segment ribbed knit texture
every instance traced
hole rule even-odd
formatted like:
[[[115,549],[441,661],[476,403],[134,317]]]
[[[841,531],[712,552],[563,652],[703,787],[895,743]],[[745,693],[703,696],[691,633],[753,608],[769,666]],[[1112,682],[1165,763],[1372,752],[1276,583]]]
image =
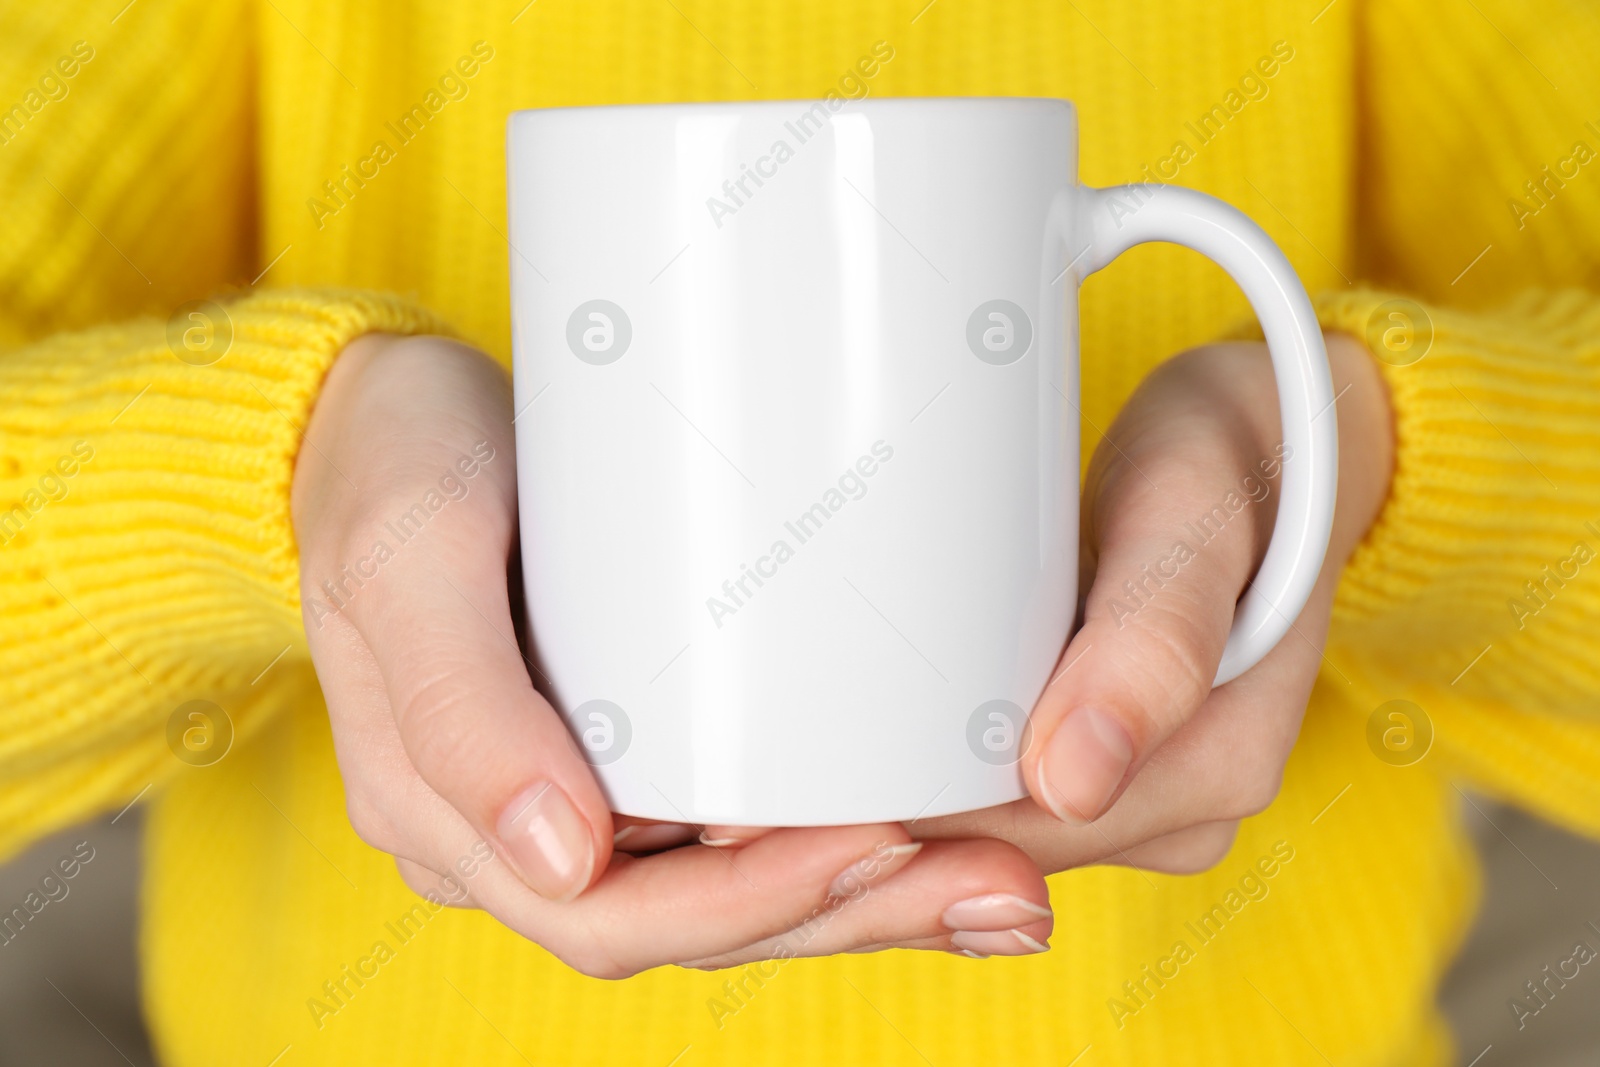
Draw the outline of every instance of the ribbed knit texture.
[[[484,1064],[1436,1064],[1451,1051],[1430,999],[1477,896],[1457,780],[1512,798],[1577,829],[1600,834],[1600,682],[1587,639],[1600,612],[1600,580],[1589,563],[1523,618],[1509,606],[1583,542],[1600,553],[1600,383],[1594,274],[1600,261],[1600,162],[1561,170],[1578,140],[1600,153],[1600,32],[1582,4],[1373,2],[1055,3],[1042,0],[549,1],[417,6],[140,0],[126,9],[74,3],[18,7],[0,46],[0,508],[26,512],[0,545],[0,850],[140,796],[151,805],[143,936],[148,1012],[162,1059],[171,1064]],[[478,912],[429,912],[348,826],[324,712],[300,628],[286,491],[320,378],[343,344],[364,330],[455,331],[503,359],[509,355],[502,129],[511,109],[543,105],[820,96],[881,39],[896,51],[869,84],[872,95],[1061,95],[1079,103],[1086,183],[1163,178],[1223,196],[1256,217],[1286,249],[1331,326],[1366,336],[1376,308],[1403,296],[1432,328],[1422,360],[1383,367],[1397,406],[1398,464],[1392,501],[1344,578],[1325,667],[1277,803],[1245,824],[1228,859],[1194,878],[1098,867],[1054,876],[1055,950],[1040,957],[981,961],[903,952],[788,963],[768,978],[662,969],[619,984],[584,979]],[[1083,397],[1088,420],[1101,427],[1159,358],[1230,331],[1249,311],[1221,271],[1190,252],[1145,246],[1088,281],[1083,296]],[[236,724],[233,750],[209,768],[180,764],[165,743],[169,716],[190,699],[214,700]],[[1367,717],[1390,698],[1423,706],[1438,736],[1420,764],[1390,767],[1367,747]],[[233,340],[210,364],[170,338],[174,311],[204,297],[222,300]],[[388,128],[479,43],[477,70],[407,144]],[[1274,846],[1293,857],[1211,937],[1193,929]],[[1189,125],[1220,104],[1279,43],[1292,51],[1205,144]],[[395,955],[359,987],[343,973],[382,939]],[[360,186],[343,179],[382,139],[395,155]],[[1145,975],[1182,940],[1194,957],[1162,983]],[[81,39],[93,56],[29,98]],[[421,930],[402,942],[388,926],[419,906]],[[318,1021],[309,999],[339,1007]],[[1175,142],[1193,154],[1174,172]]]
[[[303,663],[307,658],[287,497],[301,430],[325,372],[345,343],[371,329],[410,332],[442,328],[434,317],[385,294],[307,290],[258,294],[213,306],[211,332],[192,335],[196,350],[173,342],[166,322],[147,319],[61,336],[8,352],[0,361],[0,488],[0,581],[5,595],[0,680],[5,719],[0,735],[0,847],[15,848],[27,835],[113,803],[120,805],[173,770],[163,713],[190,699],[207,699],[226,707],[241,736],[283,707],[275,687],[255,684],[277,657]]]

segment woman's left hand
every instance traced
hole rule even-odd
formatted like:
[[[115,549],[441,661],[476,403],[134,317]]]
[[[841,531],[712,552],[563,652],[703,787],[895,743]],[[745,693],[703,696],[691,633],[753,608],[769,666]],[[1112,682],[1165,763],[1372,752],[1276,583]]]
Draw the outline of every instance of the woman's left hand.
[[[1387,497],[1394,445],[1386,388],[1368,351],[1350,336],[1327,336],[1336,403],[1341,449],[1337,508],[1329,551],[1314,592],[1286,637],[1256,666],[1222,688],[1211,689],[1237,602],[1266,550],[1276,512],[1281,440],[1273,371],[1263,344],[1231,343],[1190,350],[1159,367],[1130,398],[1091,460],[1082,505],[1084,617],[1032,714],[1033,738],[1021,764],[1032,798],[980,811],[916,821],[906,827],[916,839],[999,837],[1020,847],[1047,873],[1103,862],[1183,874],[1208,869],[1227,855],[1241,819],[1259,813],[1274,800],[1319,669],[1337,578]],[[875,910],[892,906],[892,883],[854,907],[849,922],[869,937]],[[741,837],[760,832],[712,826],[709,836]],[[992,950],[1024,955],[1031,946],[1001,941]],[[896,942],[862,942],[851,950],[893,947]],[[727,957],[698,963],[737,964],[745,958]]]

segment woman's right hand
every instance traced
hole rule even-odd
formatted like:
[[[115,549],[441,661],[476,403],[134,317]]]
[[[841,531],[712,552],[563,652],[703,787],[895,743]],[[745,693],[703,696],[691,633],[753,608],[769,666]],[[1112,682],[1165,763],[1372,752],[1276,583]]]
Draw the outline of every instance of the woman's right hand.
[[[516,482],[510,387],[502,368],[480,352],[448,339],[370,334],[349,345],[331,370],[310,422],[294,475],[291,502],[300,557],[302,614],[327,705],[351,823],[362,840],[394,856],[408,886],[448,902],[480,907],[587,975],[616,978],[668,963],[703,966],[735,959],[817,955],[898,946],[1019,955],[1042,949],[1052,927],[1044,878],[1030,859],[1012,844],[990,839],[915,842],[902,824],[782,829],[727,849],[692,842],[702,828],[613,818],[600,789],[561,718],[535,688],[513,627],[508,568],[516,547]]]

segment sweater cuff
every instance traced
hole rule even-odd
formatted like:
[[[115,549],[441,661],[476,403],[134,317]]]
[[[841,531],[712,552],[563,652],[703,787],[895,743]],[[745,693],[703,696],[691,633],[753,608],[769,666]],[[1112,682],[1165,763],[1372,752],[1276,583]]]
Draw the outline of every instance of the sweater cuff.
[[[1528,615],[1549,604],[1591,551],[1600,551],[1600,470],[1592,461],[1600,413],[1600,353],[1592,339],[1600,335],[1600,308],[1581,293],[1532,294],[1491,314],[1429,306],[1387,291],[1357,290],[1324,294],[1314,302],[1323,328],[1353,334],[1371,350],[1390,391],[1395,429],[1395,465],[1389,497],[1381,514],[1346,566],[1336,600],[1332,641],[1351,646],[1352,655],[1382,661],[1387,677],[1423,677],[1449,684],[1487,647],[1527,628]],[[1581,663],[1580,634],[1559,626],[1542,628],[1537,643],[1573,644],[1571,648],[1543,650]],[[1499,664],[1485,664],[1477,681],[1495,684]],[[1506,694],[1516,691],[1516,681],[1505,677]]]
[[[0,372],[0,539],[0,775],[8,784],[0,803],[0,854],[30,836],[119,803],[184,766],[168,735],[173,709],[194,698],[221,703],[241,737],[281,702],[266,699],[302,672],[307,661],[288,497],[302,434],[326,373],[348,342],[367,332],[446,332],[439,319],[401,298],[369,292],[290,290],[187,305],[167,321],[144,319],[48,338],[5,354]]]
[[[205,449],[226,441],[220,473],[232,480],[224,507],[228,517],[255,521],[260,535],[244,549],[259,561],[256,568],[281,605],[299,621],[298,557],[289,516],[290,487],[299,452],[309,446],[303,434],[328,372],[345,347],[363,333],[454,335],[454,331],[433,313],[400,296],[379,292],[326,289],[270,291],[222,307],[233,333],[227,353],[203,370],[220,372],[200,411],[185,403],[180,421],[159,404],[145,405],[148,395],[127,413],[138,426],[140,410],[169,435],[200,442]],[[166,348],[181,354],[184,347],[171,320],[166,327]]]

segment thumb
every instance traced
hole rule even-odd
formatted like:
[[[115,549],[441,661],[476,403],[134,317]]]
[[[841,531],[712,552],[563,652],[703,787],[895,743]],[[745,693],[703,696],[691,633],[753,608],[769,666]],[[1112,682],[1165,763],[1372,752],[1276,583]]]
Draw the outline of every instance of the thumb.
[[[1250,578],[1263,529],[1270,529],[1270,510],[1262,501],[1271,488],[1265,477],[1241,476],[1230,483],[1224,471],[1237,470],[1237,463],[1215,462],[1185,463],[1181,471],[1147,454],[1140,469],[1127,469],[1100,495],[1088,540],[1099,547],[1096,571],[1084,605],[1084,620],[1032,714],[1036,742],[1023,760],[1026,777],[1033,798],[1065,822],[1080,824],[1094,821],[1108,810],[1151,754],[1203,706],[1217,672],[1237,599]]]
[[[513,627],[507,569],[516,528],[514,458],[508,419],[502,422],[503,374],[481,357],[454,359],[430,349],[408,363],[404,352],[391,352],[377,412],[360,411],[344,432],[372,439],[375,456],[357,466],[365,489],[336,544],[371,550],[347,568],[327,567],[355,583],[341,612],[371,652],[404,753],[423,782],[487,840],[530,888],[547,899],[568,900],[582,892],[609,861],[613,826],[604,796],[561,717],[535,689]]]
[[[606,801],[561,718],[531,684],[528,662],[519,649],[512,624],[502,555],[478,544],[476,552],[418,552],[405,570],[384,583],[355,622],[379,667],[402,744],[420,778],[489,841],[531,889],[550,900],[570,900],[584,890],[608,862],[612,832]]]
[[[604,797],[561,719],[534,688],[512,624],[507,568],[516,528],[515,461],[509,381],[500,366],[478,351],[437,337],[393,338],[374,334],[354,341],[336,363],[314,411],[307,440],[322,439],[297,468],[293,505],[302,547],[302,577],[328,575],[304,606],[309,634],[318,635],[332,613],[335,627],[353,628],[371,662],[346,704],[368,706],[387,747],[345,731],[346,747],[361,746],[394,807],[436,811],[435,794],[453,808],[542,897],[564,901],[582,892],[609,861],[613,830]],[[447,871],[458,854],[460,825],[422,817],[406,825],[408,858]],[[345,647],[312,637],[321,677],[350,681],[352,657]]]

